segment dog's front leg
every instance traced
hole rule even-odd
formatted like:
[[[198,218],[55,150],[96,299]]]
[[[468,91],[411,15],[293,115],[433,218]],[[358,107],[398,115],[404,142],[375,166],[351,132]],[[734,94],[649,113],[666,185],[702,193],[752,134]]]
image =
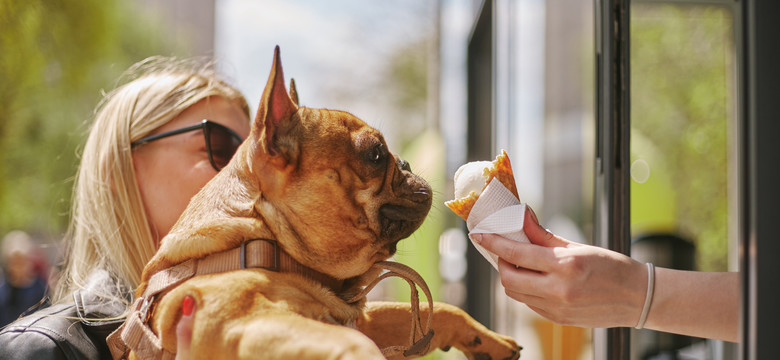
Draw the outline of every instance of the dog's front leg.
[[[381,352],[374,342],[363,334],[351,328],[323,323],[294,314],[279,314],[256,319],[250,323],[243,326],[237,348],[239,359],[276,359],[280,360],[297,359],[324,359],[357,360],[385,359]]]
[[[434,313],[432,327],[434,333],[429,352],[437,348],[447,350],[452,347],[459,349],[470,359],[490,359],[499,360],[519,358],[521,347],[517,345],[513,339],[496,333],[488,329],[457,307],[448,304],[436,302],[434,306]],[[392,346],[404,345],[408,346],[411,326],[411,307],[409,303],[369,302],[366,306],[365,316],[358,321],[358,329],[369,337],[381,348]],[[427,304],[420,304],[420,315],[422,319],[426,319],[429,310]]]
[[[357,330],[343,326],[327,324],[291,313],[277,313],[251,319],[242,319],[220,323],[218,327],[210,326],[205,330],[198,327],[197,311],[190,353],[194,359],[225,360],[248,360],[252,359],[285,360],[293,359],[310,360],[330,359],[337,360],[385,360],[380,350],[373,341]]]
[[[194,298],[196,306],[192,328],[192,341],[190,351],[194,359],[207,359],[212,360],[259,359],[285,360],[292,359],[338,359],[343,360],[384,359],[380,350],[373,341],[356,329],[317,320],[296,313],[296,299],[302,299],[296,289],[279,285],[274,289],[290,295],[290,301],[271,302],[263,293],[256,293],[256,289],[260,288],[265,278],[252,271],[234,272],[200,276],[182,284],[163,297],[157,307],[153,327],[161,337],[162,346],[169,351],[175,353],[177,346],[176,326],[181,316],[181,303],[186,295]],[[316,307],[317,303],[309,303],[304,297],[303,304]]]

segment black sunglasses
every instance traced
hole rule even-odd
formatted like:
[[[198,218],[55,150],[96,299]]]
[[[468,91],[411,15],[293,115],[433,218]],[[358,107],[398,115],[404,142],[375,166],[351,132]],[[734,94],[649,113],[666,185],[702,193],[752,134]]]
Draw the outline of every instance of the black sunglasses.
[[[230,160],[243,140],[235,131],[218,123],[205,119],[198,124],[146,137],[132,143],[132,147],[164,138],[188,132],[199,130],[203,131],[207,151],[209,160],[214,169],[218,171],[222,169]]]

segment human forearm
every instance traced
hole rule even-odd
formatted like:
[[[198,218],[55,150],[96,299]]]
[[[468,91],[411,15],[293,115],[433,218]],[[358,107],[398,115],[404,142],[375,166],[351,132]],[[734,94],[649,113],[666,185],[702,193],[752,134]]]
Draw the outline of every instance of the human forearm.
[[[739,273],[694,272],[660,268],[656,268],[655,292],[650,310],[644,327],[661,331],[734,342],[738,342],[739,310]]]
[[[499,275],[508,296],[525,303],[540,315],[557,323],[587,327],[634,327],[639,322],[647,292],[648,274],[646,265],[622,254],[598,247],[572,243],[549,232],[540,226],[530,210],[526,215],[524,229],[531,243],[516,242],[496,235],[486,234],[474,237],[483,247],[499,256]],[[736,342],[738,338],[739,318],[739,274],[683,271],[655,267],[654,294],[644,327],[661,331]]]

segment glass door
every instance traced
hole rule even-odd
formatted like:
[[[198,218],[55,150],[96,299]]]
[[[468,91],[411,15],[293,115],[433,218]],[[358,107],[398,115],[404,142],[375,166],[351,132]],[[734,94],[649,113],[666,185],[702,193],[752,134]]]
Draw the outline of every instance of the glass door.
[[[490,158],[505,147],[514,163],[526,171],[518,188],[550,228],[572,230],[563,236],[608,248],[663,266],[704,271],[741,271],[741,344],[722,343],[623,328],[603,329],[573,335],[561,327],[543,327],[517,303],[507,300],[493,275],[492,296],[485,296],[486,269],[469,259],[469,272],[480,275],[468,281],[471,310],[499,331],[524,340],[531,358],[616,359],[688,358],[693,359],[763,359],[775,356],[773,335],[780,318],[780,289],[777,235],[780,231],[777,206],[780,201],[780,105],[780,44],[776,37],[780,16],[780,2],[773,0],[595,0],[583,9],[576,0],[474,0],[474,22],[469,43],[469,127],[469,160]],[[561,349],[571,349],[566,339],[579,340],[582,349],[567,355]]]
[[[733,1],[694,3],[687,1],[633,1],[630,10],[630,158],[629,162],[631,254],[635,259],[668,268],[703,271],[737,271],[739,180],[738,162],[739,146],[738,113],[737,30],[738,8]],[[648,330],[631,330],[631,359],[677,358],[706,359],[730,359],[736,355],[736,346]]]

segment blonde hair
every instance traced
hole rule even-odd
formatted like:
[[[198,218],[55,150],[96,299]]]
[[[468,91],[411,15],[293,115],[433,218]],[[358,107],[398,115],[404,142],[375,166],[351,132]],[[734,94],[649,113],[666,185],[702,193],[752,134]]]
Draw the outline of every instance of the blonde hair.
[[[131,143],[148,135],[154,130],[174,119],[187,108],[208,97],[219,96],[238,103],[249,117],[249,109],[245,99],[239,91],[218,77],[212,62],[153,57],[133,65],[123,76],[127,82],[105,95],[98,107],[85,144],[74,187],[70,225],[65,238],[65,259],[52,298],[53,302],[63,302],[71,299],[71,293],[86,286],[88,276],[97,270],[106,271],[114,281],[110,288],[101,291],[103,297],[120,298],[128,306],[134,290],[140,282],[142,270],[156,251],[154,239],[143,206],[133,166]]]

